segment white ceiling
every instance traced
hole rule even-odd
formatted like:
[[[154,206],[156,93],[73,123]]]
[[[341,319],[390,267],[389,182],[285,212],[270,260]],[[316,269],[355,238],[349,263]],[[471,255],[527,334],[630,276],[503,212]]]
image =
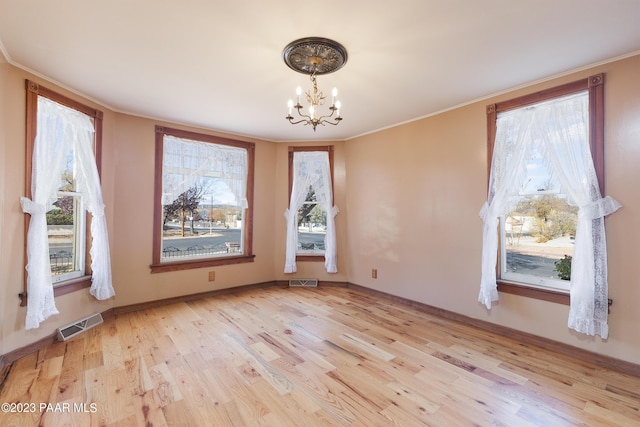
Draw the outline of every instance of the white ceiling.
[[[0,0],[0,50],[11,64],[40,75],[116,111],[277,141],[306,140],[342,140],[419,118],[519,86],[618,57],[640,53],[640,0],[329,0],[314,2],[271,0],[113,0],[105,1],[69,0]],[[346,66],[334,73],[318,77],[319,88],[328,94],[334,86],[338,87],[344,119],[339,126],[319,127],[315,134],[309,126],[292,126],[285,120],[287,99],[294,97],[295,86],[309,87],[308,76],[291,71],[282,61],[281,51],[292,40],[309,36],[330,37],[346,46],[349,57]]]

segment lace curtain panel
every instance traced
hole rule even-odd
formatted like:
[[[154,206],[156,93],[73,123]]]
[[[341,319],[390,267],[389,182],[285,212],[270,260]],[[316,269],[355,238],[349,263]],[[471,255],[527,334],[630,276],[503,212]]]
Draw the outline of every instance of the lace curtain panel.
[[[514,208],[520,190],[525,184],[527,159],[535,151],[542,152],[547,167],[558,179],[569,204],[578,207],[578,217],[571,271],[570,306],[568,325],[571,329],[589,335],[600,335],[603,339],[608,337],[608,294],[606,240],[604,224],[604,217],[616,211],[622,206],[609,196],[602,198],[589,146],[588,128],[589,118],[587,93],[582,93],[499,114],[496,124],[496,134],[490,176],[488,197],[479,214],[484,221],[483,236],[482,271],[479,301],[489,308],[498,298],[496,279],[496,266],[498,247],[497,229],[500,218]]]
[[[98,299],[107,299],[115,295],[112,285],[112,281],[108,237],[99,177],[92,148],[94,133],[93,124],[89,116],[40,96],[38,102],[37,133],[33,150],[32,167],[32,199],[21,197],[21,204],[23,211],[30,214],[30,221],[27,236],[27,293],[28,297],[25,329],[39,328],[40,323],[58,311],[55,305],[50,262],[46,214],[56,201],[60,178],[66,166],[66,155],[72,149],[77,159],[76,181],[77,192],[81,193],[85,202],[86,210],[92,214],[91,229],[92,240],[90,252],[92,260],[92,282],[90,293]]]
[[[310,185],[314,189],[318,205],[326,212],[325,261],[326,272],[337,273],[335,216],[338,212],[338,208],[333,203],[331,176],[328,152],[312,151],[308,152],[293,152],[293,179],[290,206],[284,213],[287,223],[286,248],[284,273],[296,273],[296,255],[298,243],[298,211],[303,205]]]

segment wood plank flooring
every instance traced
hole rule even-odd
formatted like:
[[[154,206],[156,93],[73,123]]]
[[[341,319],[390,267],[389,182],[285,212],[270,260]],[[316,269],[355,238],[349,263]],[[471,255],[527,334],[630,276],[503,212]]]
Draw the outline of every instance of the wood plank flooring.
[[[625,426],[640,425],[640,379],[598,367],[432,315],[348,288],[284,288],[270,287],[113,316],[99,326],[67,342],[53,344],[14,363],[0,391],[0,401],[24,412],[0,412],[0,426],[367,426]]]

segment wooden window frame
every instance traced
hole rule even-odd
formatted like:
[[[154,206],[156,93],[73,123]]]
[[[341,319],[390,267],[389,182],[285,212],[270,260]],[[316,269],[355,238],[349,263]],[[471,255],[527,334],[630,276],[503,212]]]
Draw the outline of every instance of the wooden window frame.
[[[26,107],[25,182],[25,188],[24,192],[28,198],[32,198],[31,188],[32,178],[32,158],[37,130],[38,96],[42,96],[60,104],[83,113],[92,118],[94,122],[94,151],[98,173],[101,177],[103,112],[95,109],[27,79],[25,83],[26,93]],[[85,275],[57,283],[54,287],[54,296],[58,296],[73,292],[91,286],[91,263],[90,250],[91,234],[90,230],[91,222],[91,216],[86,212]],[[21,306],[27,306],[27,273],[25,269],[23,291],[19,294]],[[25,232],[24,259],[27,263],[27,250],[26,245],[30,216],[26,213],[24,218],[25,224],[24,228]]]
[[[156,273],[237,264],[253,262],[255,257],[252,244],[253,236],[255,153],[255,143],[247,142],[162,126],[155,126],[155,162],[154,195],[153,240],[152,264],[150,265],[151,273]],[[247,150],[247,172],[246,195],[248,206],[243,215],[243,242],[244,254],[237,256],[229,256],[210,258],[204,258],[167,262],[161,262],[162,240],[162,180],[163,148],[165,135],[197,141],[242,148]]]
[[[333,157],[334,147],[332,144],[327,146],[289,146],[288,151],[288,176],[289,180],[288,197],[288,202],[290,203],[293,181],[293,160],[295,152],[328,152],[331,178],[332,194],[334,193],[334,155]],[[324,255],[312,255],[296,254],[296,262],[324,262],[325,259]]]
[[[487,183],[489,181],[496,131],[496,121],[498,113],[509,111],[556,98],[588,90],[589,104],[589,140],[590,148],[601,194],[604,194],[604,74],[597,74],[590,77],[561,85],[530,94],[487,106]],[[567,305],[571,304],[569,292],[537,288],[524,283],[509,281],[500,279],[500,265],[497,269],[497,283],[498,291]]]

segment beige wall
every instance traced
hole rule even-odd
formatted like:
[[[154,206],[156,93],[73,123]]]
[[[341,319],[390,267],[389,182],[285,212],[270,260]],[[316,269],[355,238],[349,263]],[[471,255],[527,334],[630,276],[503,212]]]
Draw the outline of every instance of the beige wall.
[[[640,211],[640,199],[636,188],[640,178],[640,68],[640,55],[460,108],[412,123],[348,141],[345,145],[347,170],[346,192],[349,265],[349,281],[472,317],[506,326],[635,363],[640,363],[640,311],[637,307],[640,296],[640,265],[637,261],[640,230],[636,222]],[[487,175],[485,105],[601,72],[605,73],[605,123],[606,193],[617,199],[624,207],[606,220],[609,261],[610,298],[614,300],[610,317],[610,336],[606,341],[577,334],[566,328],[569,307],[501,293],[499,302],[489,311],[477,302],[479,288],[482,239],[482,224],[478,213],[486,197]],[[378,279],[371,279],[371,268],[378,268]]]
[[[114,307],[253,283],[311,277],[339,282],[351,282],[628,361],[640,364],[640,310],[636,309],[640,288],[636,282],[640,272],[640,263],[636,262],[640,230],[635,223],[640,206],[635,185],[640,179],[640,84],[640,57],[634,57],[578,73],[401,126],[343,142],[312,143],[335,145],[334,200],[340,211],[335,221],[338,233],[338,274],[326,274],[321,263],[298,263],[298,274],[283,274],[285,230],[284,212],[288,204],[288,145],[256,140],[256,163],[254,237],[255,263],[155,274],[150,274],[152,236],[154,148],[154,126],[162,122],[112,112],[102,106],[95,106],[104,111],[103,188],[110,237],[115,295],[115,299],[98,303],[84,290],[56,298],[60,314],[49,319],[36,331],[24,332],[24,309],[19,307],[17,295],[21,290],[23,277],[24,218],[18,201],[24,190],[24,78],[39,79],[0,61],[0,222],[4,234],[0,242],[0,355],[52,334],[55,328],[91,313]],[[610,337],[606,342],[571,332],[566,327],[568,307],[504,294],[490,312],[477,302],[483,227],[478,212],[486,196],[486,104],[601,72],[606,73],[605,99],[606,117],[606,192],[621,202],[624,207],[608,219],[610,297],[614,299],[610,320]],[[208,271],[216,270],[216,282],[207,282]],[[378,269],[378,279],[371,279],[371,268]]]
[[[6,139],[5,103],[7,87],[7,75],[10,68],[0,50],[0,230],[6,230],[5,217],[5,171],[7,167],[6,162],[7,157],[5,151]],[[5,320],[4,313],[4,305],[3,301],[10,299],[9,291],[9,287],[1,285],[7,283],[9,274],[9,264],[5,254],[5,244],[2,243],[3,237],[0,241],[0,324],[4,324]],[[4,345],[4,328],[0,325],[0,355],[5,354]]]
[[[242,285],[266,282],[274,280],[273,242],[274,238],[274,212],[276,145],[270,142],[256,141],[256,158],[254,204],[254,249],[255,259],[253,263],[152,274],[149,269],[152,253],[152,235],[155,125],[177,126],[152,120],[118,114],[115,121],[115,134],[114,143],[117,153],[114,160],[116,197],[115,204],[112,253],[113,273],[116,293],[115,304],[121,306]],[[216,271],[215,282],[208,282],[208,271]]]
[[[256,141],[254,240],[255,261],[251,263],[211,268],[151,274],[153,198],[155,124],[165,125],[203,132],[207,131],[117,113],[88,101],[5,63],[0,63],[0,126],[0,150],[3,168],[0,174],[0,183],[3,189],[0,199],[3,236],[0,243],[2,285],[0,289],[1,300],[0,355],[34,342],[55,332],[56,328],[95,312],[101,312],[115,306],[122,306],[243,285],[273,281],[275,277],[274,244],[276,230],[273,225],[281,219],[275,218],[276,143]],[[91,297],[86,289],[57,297],[56,302],[60,314],[49,318],[36,330],[24,331],[25,309],[18,306],[18,293],[22,291],[24,276],[24,215],[20,210],[19,199],[24,194],[25,136],[25,77],[34,80],[50,88],[95,107],[104,112],[102,183],[110,241],[113,281],[116,294],[115,298],[100,302]],[[208,282],[208,271],[216,271],[215,282]],[[228,136],[214,132],[207,133]]]

